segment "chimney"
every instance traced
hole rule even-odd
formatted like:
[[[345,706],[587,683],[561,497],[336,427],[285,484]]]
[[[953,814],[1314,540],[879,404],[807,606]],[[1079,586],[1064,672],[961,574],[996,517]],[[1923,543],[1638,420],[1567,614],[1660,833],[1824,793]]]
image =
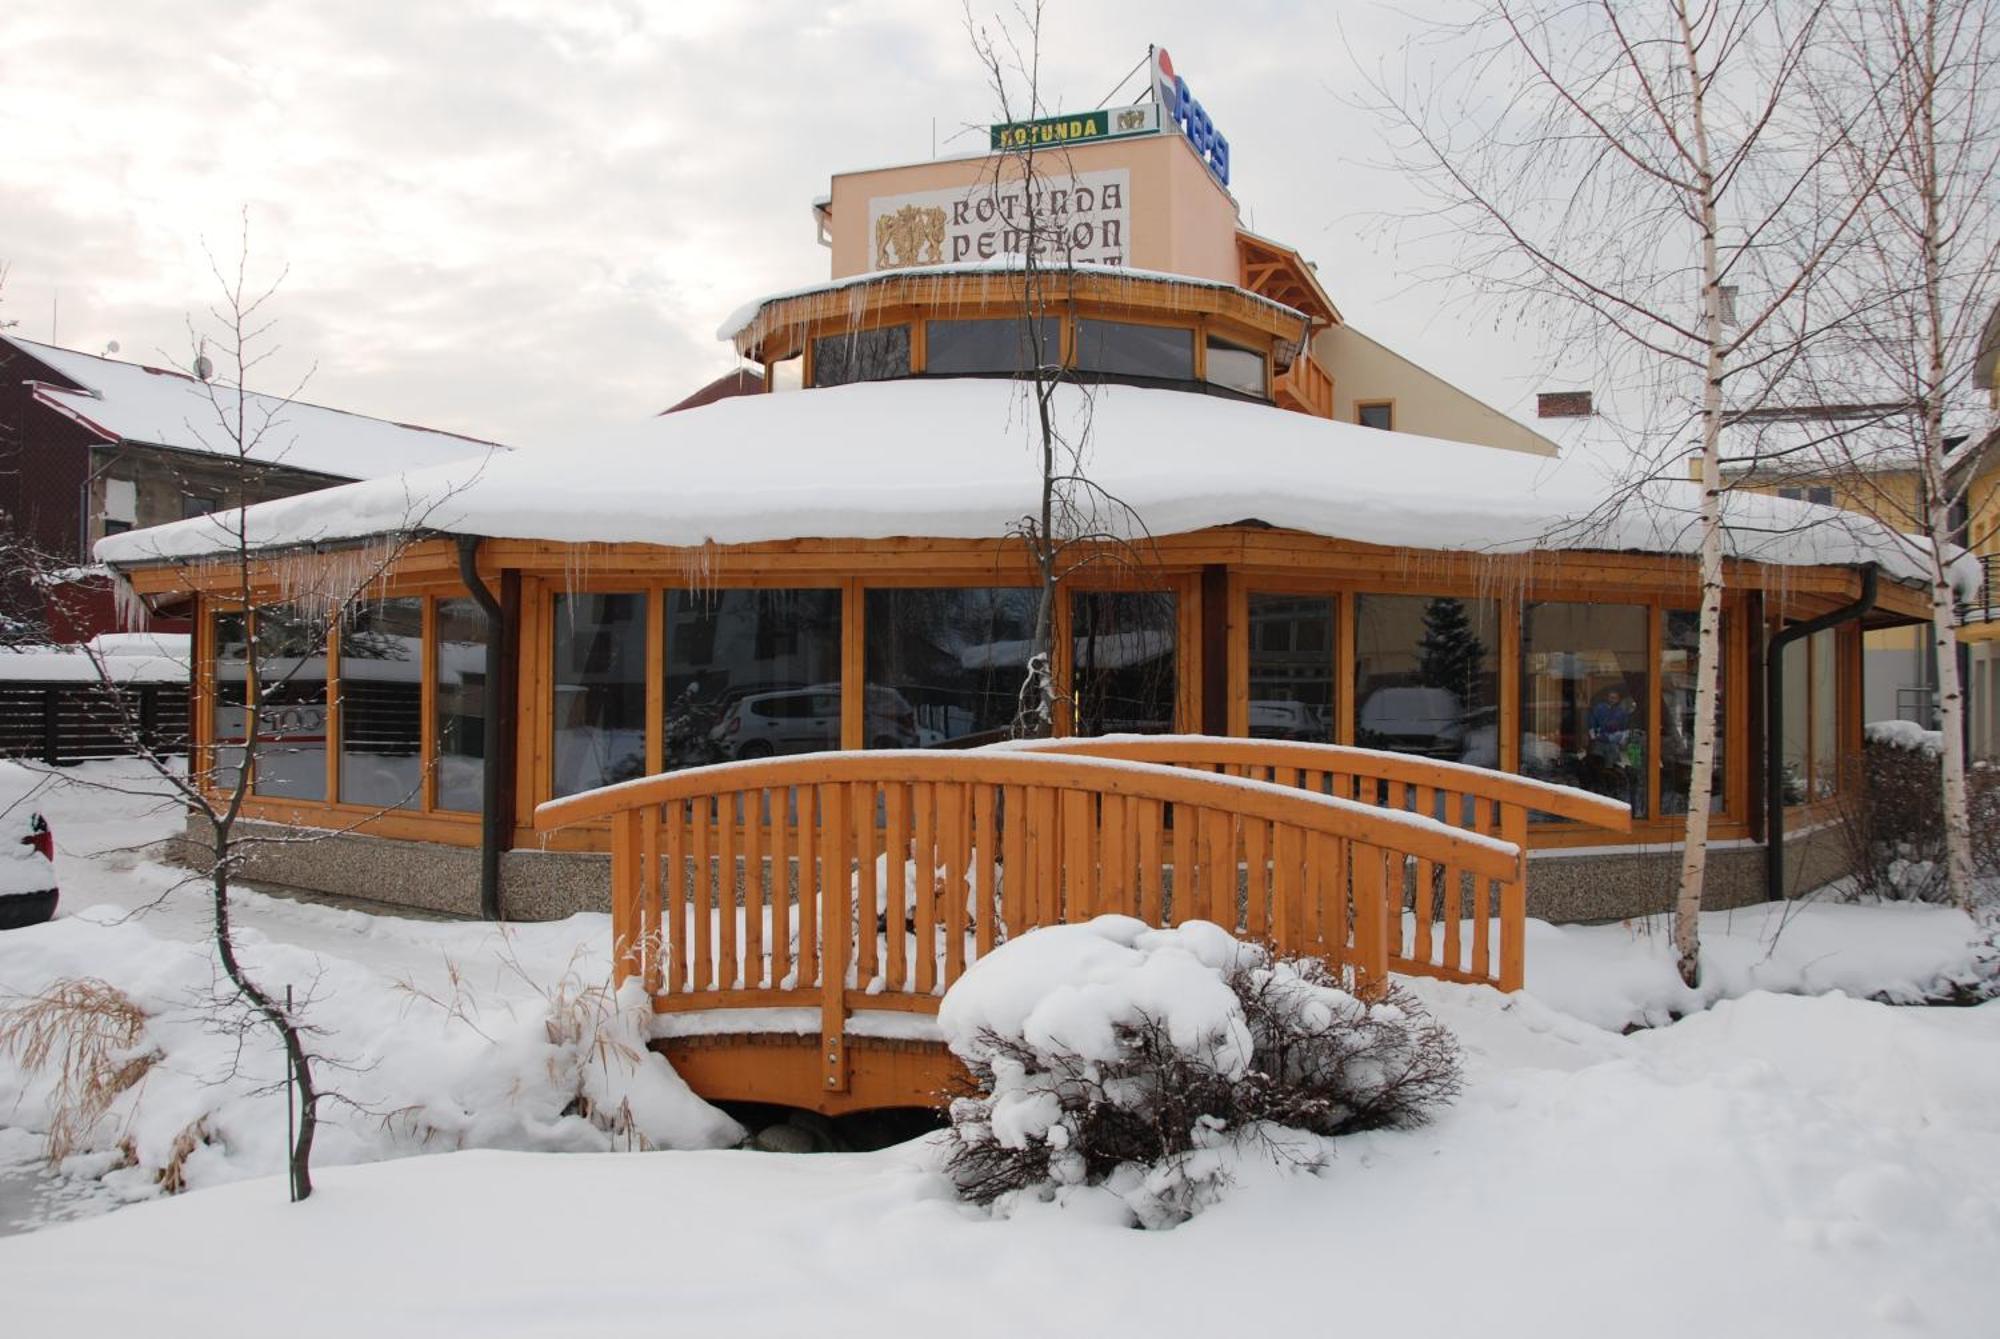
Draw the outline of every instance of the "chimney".
[[[1553,418],[1586,417],[1593,414],[1592,391],[1575,391],[1543,392],[1537,395],[1537,417],[1544,419]]]

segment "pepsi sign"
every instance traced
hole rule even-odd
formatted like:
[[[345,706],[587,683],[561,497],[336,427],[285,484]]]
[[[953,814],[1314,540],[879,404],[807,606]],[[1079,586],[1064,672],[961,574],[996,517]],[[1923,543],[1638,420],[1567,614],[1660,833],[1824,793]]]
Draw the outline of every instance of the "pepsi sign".
[[[1221,184],[1227,188],[1230,178],[1228,141],[1216,129],[1201,103],[1191,95],[1185,80],[1177,76],[1167,50],[1156,47],[1153,53],[1155,96],[1163,110],[1163,118],[1169,126],[1178,128],[1202,161]]]

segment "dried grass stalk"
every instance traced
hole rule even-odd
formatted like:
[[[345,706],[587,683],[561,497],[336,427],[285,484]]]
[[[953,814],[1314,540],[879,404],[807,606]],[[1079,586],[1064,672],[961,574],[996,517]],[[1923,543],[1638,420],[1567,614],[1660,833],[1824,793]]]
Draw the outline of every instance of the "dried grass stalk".
[[[136,1052],[149,1015],[125,993],[99,978],[73,978],[55,982],[47,991],[0,1009],[0,1049],[31,1071],[57,1070],[47,1140],[47,1158],[57,1164],[84,1145],[118,1097],[138,1084],[161,1058],[159,1051]]]

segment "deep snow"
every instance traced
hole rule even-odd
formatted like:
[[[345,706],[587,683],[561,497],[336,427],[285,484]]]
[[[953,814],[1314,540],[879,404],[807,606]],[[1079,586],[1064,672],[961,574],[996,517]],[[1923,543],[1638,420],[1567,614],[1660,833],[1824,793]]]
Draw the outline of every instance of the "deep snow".
[[[220,1183],[276,1170],[277,1099],[240,1096],[241,1143],[212,1153],[192,1193],[0,1242],[8,1332],[573,1335],[615,1325],[702,1333],[1219,1335],[1357,1330],[1411,1335],[1674,1336],[1976,1335],[1990,1332],[2000,1300],[2000,1007],[1904,1010],[1849,997],[1748,993],[1666,1027],[1619,1035],[1631,1012],[1675,1009],[1667,936],[1637,927],[1531,927],[1527,993],[1419,982],[1412,987],[1466,1048],[1467,1092],[1432,1128],[1343,1139],[1316,1176],[1246,1161],[1223,1202],[1168,1233],[1129,1232],[1120,1204],[1094,1190],[992,1219],[952,1201],[925,1141],[874,1154],[789,1158],[738,1152],[571,1154],[481,1151],[320,1168],[314,1200],[291,1207],[275,1178]],[[607,952],[604,917],[517,928],[506,956],[490,927],[373,916],[251,895],[242,902],[246,936],[267,964],[319,962],[323,985],[364,999],[334,1011],[335,1043],[382,1051],[364,1083],[455,1089],[468,1118],[527,1130],[540,1085],[510,1086],[548,1061],[546,993],[580,949],[591,972]],[[118,921],[167,890],[175,875],[136,856],[83,853],[159,837],[177,820],[138,801],[63,786],[36,799],[57,827],[67,920],[0,937],[0,984],[17,990],[78,967],[170,983],[204,930],[203,907],[179,892],[137,920]],[[1940,907],[1799,908],[1772,949],[1763,910],[1709,920],[1712,990],[1930,987],[1971,969],[1970,922]],[[449,990],[448,954],[484,1002],[477,1020],[499,1047],[381,1000],[399,977],[432,994]],[[0,1125],[31,1122],[11,1096],[0,1102]],[[0,1131],[0,1162],[19,1157],[22,1135]],[[24,788],[29,769],[6,766],[0,787]]]

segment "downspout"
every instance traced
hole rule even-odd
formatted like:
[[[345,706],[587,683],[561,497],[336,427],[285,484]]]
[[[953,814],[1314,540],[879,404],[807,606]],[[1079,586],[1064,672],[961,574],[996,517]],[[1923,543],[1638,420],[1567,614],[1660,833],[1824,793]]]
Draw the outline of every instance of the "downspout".
[[[1767,901],[1781,901],[1785,896],[1783,773],[1782,769],[1784,706],[1783,652],[1788,645],[1814,634],[1863,617],[1875,606],[1878,584],[1878,567],[1872,563],[1860,567],[1861,591],[1855,601],[1816,618],[1781,629],[1768,640],[1765,658],[1766,694],[1766,732],[1765,786],[1767,862],[1766,881]]]
[[[492,922],[502,919],[500,892],[500,855],[506,839],[507,816],[502,811],[502,709],[510,695],[502,689],[508,665],[504,647],[505,617],[503,607],[483,582],[477,571],[478,536],[457,536],[459,575],[464,586],[486,616],[482,761],[482,813],[479,891],[481,917]]]

